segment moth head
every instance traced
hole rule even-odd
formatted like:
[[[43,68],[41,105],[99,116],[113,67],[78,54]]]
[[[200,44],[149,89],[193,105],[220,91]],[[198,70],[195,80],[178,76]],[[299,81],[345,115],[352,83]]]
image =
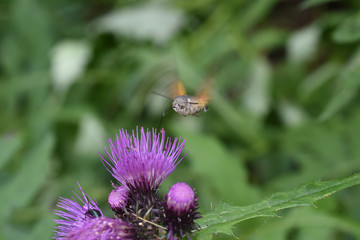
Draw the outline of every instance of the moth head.
[[[174,110],[175,111],[181,114],[184,114],[186,110],[190,100],[189,99],[187,96],[178,96],[173,100],[172,107]]]

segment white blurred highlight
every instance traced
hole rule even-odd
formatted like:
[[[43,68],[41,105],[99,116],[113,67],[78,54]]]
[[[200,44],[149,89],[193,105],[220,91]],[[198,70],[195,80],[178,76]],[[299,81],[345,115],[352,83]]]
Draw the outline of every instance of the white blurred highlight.
[[[136,7],[113,11],[98,19],[95,23],[95,30],[98,32],[110,32],[116,35],[120,35],[129,36],[139,40],[149,39],[158,44],[163,44],[169,41],[176,33],[184,23],[185,18],[183,13],[180,10],[164,6],[164,5],[145,4]]]
[[[75,144],[75,152],[81,155],[92,155],[92,156],[102,150],[105,142],[106,142],[106,132],[104,127],[100,121],[96,116],[89,114],[85,114],[82,118],[80,122],[79,129],[77,137]]]
[[[260,59],[255,61],[250,73],[249,81],[248,82],[242,98],[244,104],[248,110],[252,112],[255,116],[260,117],[264,116],[268,112],[270,103],[270,87],[271,73],[272,75],[271,69],[268,63],[264,59]]]
[[[287,101],[281,101],[279,105],[279,113],[282,120],[286,126],[291,127],[295,127],[299,126],[303,124],[307,121],[308,118],[305,112],[299,107]]]
[[[54,87],[56,91],[65,91],[76,81],[78,77],[82,75],[89,60],[91,56],[91,51],[90,47],[87,43],[83,41],[71,40],[66,40],[59,43],[53,48],[51,58],[51,73]]]
[[[319,27],[315,25],[305,28],[294,33],[289,39],[287,46],[288,55],[290,60],[294,62],[302,62],[310,60],[315,54],[318,47],[318,44],[321,33],[321,31]]]

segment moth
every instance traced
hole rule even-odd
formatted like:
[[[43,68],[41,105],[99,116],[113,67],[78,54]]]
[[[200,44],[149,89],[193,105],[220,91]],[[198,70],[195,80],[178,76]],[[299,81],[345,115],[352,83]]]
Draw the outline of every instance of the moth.
[[[208,110],[207,105],[210,99],[210,83],[208,82],[200,92],[195,96],[187,95],[185,88],[182,82],[178,80],[175,82],[172,93],[173,100],[172,105],[173,110],[178,113],[184,116],[193,116],[202,111],[207,112]]]
[[[154,93],[172,100],[172,109],[181,115],[186,116],[198,116],[197,114],[202,111],[207,112],[208,110],[207,105],[210,100],[211,83],[210,80],[206,81],[203,87],[195,96],[187,95],[184,85],[179,79],[171,86],[171,97],[166,96],[162,94],[156,92],[152,92]],[[164,111],[163,115],[166,113]]]

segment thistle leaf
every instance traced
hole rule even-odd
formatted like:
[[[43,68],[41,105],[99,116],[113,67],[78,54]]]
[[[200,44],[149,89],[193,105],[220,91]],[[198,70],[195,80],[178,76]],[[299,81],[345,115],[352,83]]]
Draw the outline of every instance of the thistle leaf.
[[[269,197],[258,203],[243,207],[239,206],[233,206],[223,203],[215,208],[212,212],[205,214],[203,218],[200,219],[196,222],[200,225],[201,229],[199,233],[201,235],[205,234],[218,233],[231,234],[231,228],[233,225],[245,220],[258,217],[275,217],[277,211],[288,208],[306,206],[313,206],[316,201],[331,195],[336,192],[349,187],[360,184],[360,174],[354,174],[356,175],[339,180],[325,181],[323,182],[319,181],[308,183],[290,191],[277,193]]]

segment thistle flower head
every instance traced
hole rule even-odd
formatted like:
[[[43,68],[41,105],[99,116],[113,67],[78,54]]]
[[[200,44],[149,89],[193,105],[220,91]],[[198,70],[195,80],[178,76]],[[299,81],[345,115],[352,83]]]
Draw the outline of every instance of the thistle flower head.
[[[163,180],[173,171],[181,160],[180,155],[185,143],[176,137],[172,142],[170,138],[165,139],[165,133],[162,129],[158,134],[155,129],[151,131],[138,128],[129,135],[125,130],[121,130],[114,140],[109,139],[109,150],[105,149],[108,160],[100,155],[104,166],[121,184],[114,189],[109,195],[108,202],[114,213],[114,218],[108,218],[103,215],[95,200],[90,198],[79,186],[81,194],[72,199],[60,198],[57,206],[63,209],[55,213],[63,219],[56,220],[57,225],[54,239],[59,240],[108,240],[112,239],[129,240],[163,239],[166,237],[172,240],[181,238],[186,235],[190,238],[191,231],[198,228],[194,221],[201,216],[197,211],[198,207],[196,194],[186,183],[178,183],[171,187],[164,199],[159,196],[158,189]]]
[[[79,204],[75,198],[69,199],[60,197],[57,207],[64,209],[62,210],[55,210],[55,214],[63,218],[55,221],[57,225],[54,239],[60,240],[61,239],[65,239],[69,232],[76,228],[82,227],[87,220],[103,216],[101,211],[97,204],[96,200],[91,198],[84,192],[79,183],[78,184],[79,190],[81,191],[81,195],[77,195],[73,190],[73,192],[77,198],[80,202]]]
[[[183,183],[179,182],[171,187],[167,195],[166,202],[167,208],[180,215],[184,212],[186,212],[190,210],[190,208],[194,206],[195,198],[195,194],[192,188],[185,183]]]
[[[151,132],[141,127],[140,134],[137,128],[135,133],[133,130],[132,134],[128,134],[126,130],[121,130],[114,140],[109,139],[109,151],[105,148],[106,154],[110,161],[107,161],[100,155],[103,162],[113,177],[117,179],[122,185],[126,186],[130,189],[135,189],[140,192],[156,191],[159,186],[166,177],[175,169],[177,165],[182,159],[179,160],[180,154],[184,146],[184,141],[182,142],[176,137],[172,143],[170,138],[165,139],[165,132],[158,133],[153,129]]]
[[[106,217],[101,217],[88,220],[81,227],[77,227],[67,234],[66,240],[108,240],[112,239],[127,240],[131,240],[135,239],[134,231],[133,228],[122,220],[117,218],[113,219]]]
[[[178,236],[181,239],[186,234],[190,240],[190,235],[191,231],[197,229],[197,226],[194,222],[194,220],[200,218],[200,214],[197,212],[198,207],[197,198],[193,189],[185,183],[178,182],[170,188],[168,193],[165,197],[163,221],[167,226],[169,230],[167,235],[168,239],[177,239]]]
[[[121,213],[125,207],[127,203],[128,199],[128,191],[127,187],[123,186],[118,186],[109,194],[108,201],[108,202],[111,208],[114,212]]]
[[[55,213],[64,219],[56,220],[57,225],[54,239],[59,240],[104,240],[113,239],[130,240],[134,239],[134,230],[130,225],[119,219],[113,219],[105,217],[103,215],[97,204],[95,199],[91,199],[82,189],[79,184],[79,188],[81,192],[80,196],[74,193],[80,202],[80,204],[74,199],[61,198],[57,205],[64,210],[56,210]]]

